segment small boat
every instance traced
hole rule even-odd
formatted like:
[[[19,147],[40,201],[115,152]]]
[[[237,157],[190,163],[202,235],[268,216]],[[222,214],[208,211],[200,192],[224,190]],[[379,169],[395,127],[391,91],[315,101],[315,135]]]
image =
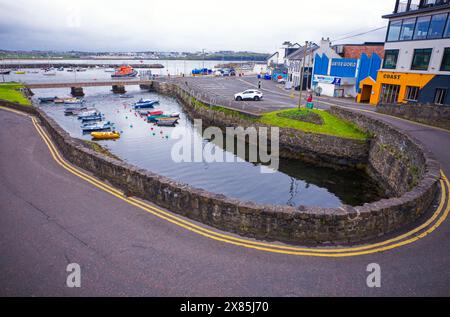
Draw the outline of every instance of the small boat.
[[[15,74],[19,75],[23,75],[27,73],[24,71],[16,71]]]
[[[89,108],[81,106],[82,107],[66,107],[64,111],[65,115],[78,115],[84,112],[93,111],[97,112],[98,111],[94,108]]]
[[[67,98],[69,99],[65,99],[64,102],[66,104],[83,104],[84,102],[85,101],[80,99],[74,98]]]
[[[147,122],[152,122],[156,123],[158,120],[167,119],[173,119],[165,115],[149,115],[151,116],[147,116]]]
[[[9,75],[11,72],[11,70],[0,70],[0,75]]]
[[[79,67],[74,70],[77,72],[86,72],[87,70],[88,69],[84,68]]]
[[[164,112],[162,111],[151,111],[147,113],[150,115],[148,116],[160,116],[164,114]]]
[[[117,69],[116,69],[115,73],[110,76],[113,78],[132,78],[137,77],[138,73],[136,70],[135,70],[130,66],[123,65]]]
[[[64,67],[60,67],[56,70],[59,71],[64,71]]]
[[[103,115],[91,115],[93,116],[88,116],[81,118],[82,123],[93,122],[103,121],[104,117]]]
[[[174,113],[168,113],[167,115],[172,118],[179,118],[181,114],[177,112],[172,112]]]
[[[147,116],[149,115],[149,111],[147,110],[136,110],[137,113],[141,116]]]
[[[145,100],[141,99],[141,100],[134,104],[134,109],[141,109],[150,108],[154,108],[154,105],[159,104],[159,101],[149,100]]]
[[[120,134],[120,133],[116,131],[113,131],[109,132],[92,132],[91,135],[95,140],[112,140],[119,139],[121,135]]]
[[[94,116],[99,116],[103,114],[99,113],[96,109],[92,109],[88,111],[84,111],[78,115],[78,119],[80,120],[84,118]]]
[[[54,72],[46,72],[42,75],[47,76],[56,76],[56,73]]]
[[[74,72],[74,69],[70,68],[66,70],[68,71],[66,72]]]
[[[134,96],[125,94],[121,95],[120,94],[119,98],[124,99],[129,99],[134,98]]]
[[[158,119],[156,123],[159,126],[174,126],[178,123],[178,119],[164,118],[160,118],[162,119]]]
[[[40,97],[42,98],[38,98],[39,102],[42,103],[51,103],[55,101],[55,100],[59,98],[55,97]]]
[[[107,131],[112,129],[112,124],[109,122],[101,122],[99,123],[89,123],[81,125],[81,127],[82,131],[86,133],[88,132]]]

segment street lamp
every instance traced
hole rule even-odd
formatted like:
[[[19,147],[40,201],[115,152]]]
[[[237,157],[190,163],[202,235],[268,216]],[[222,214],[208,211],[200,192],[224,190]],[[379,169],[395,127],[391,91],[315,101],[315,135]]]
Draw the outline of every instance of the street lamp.
[[[305,63],[309,43],[307,40],[305,43],[305,47],[303,57],[303,65],[301,69],[300,76],[300,89],[299,100],[299,104],[298,106],[300,111],[302,104],[302,97],[304,77],[304,73]]]

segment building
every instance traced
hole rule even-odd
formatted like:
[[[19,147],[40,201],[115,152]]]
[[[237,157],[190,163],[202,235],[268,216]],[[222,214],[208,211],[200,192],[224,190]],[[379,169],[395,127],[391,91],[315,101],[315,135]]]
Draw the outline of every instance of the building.
[[[360,44],[347,44],[333,45],[332,48],[343,58],[358,59],[364,54],[368,56],[372,56],[372,54],[376,54],[379,56],[384,56],[384,42],[367,42]]]
[[[378,73],[376,81],[372,78],[367,78],[359,83],[360,93],[357,100],[375,105],[379,103],[410,103],[450,105],[450,0],[396,0],[394,13],[382,17],[389,20],[389,24],[386,37],[385,52],[382,68]]]
[[[316,56],[326,55],[332,58],[342,58],[332,49],[330,39],[321,38],[322,39],[319,45],[312,43],[308,49],[303,46],[293,53],[288,56],[286,60],[286,64],[288,68],[288,86],[293,87],[298,90],[300,89],[300,84],[303,64],[305,68],[303,71],[304,80],[302,90],[310,89],[313,84],[312,82],[313,74],[313,69]],[[302,62],[305,57],[305,63]]]
[[[291,42],[287,41],[282,44],[282,45],[277,51],[268,58],[267,63],[268,67],[274,67],[280,65],[285,65],[287,56],[288,56],[293,53],[301,47],[298,43],[292,44]]]

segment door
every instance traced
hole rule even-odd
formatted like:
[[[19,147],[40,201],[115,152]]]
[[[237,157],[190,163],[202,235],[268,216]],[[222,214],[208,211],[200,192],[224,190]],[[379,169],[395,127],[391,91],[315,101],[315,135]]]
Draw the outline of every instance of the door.
[[[363,85],[360,102],[363,103],[370,103],[370,99],[372,94],[372,85]]]

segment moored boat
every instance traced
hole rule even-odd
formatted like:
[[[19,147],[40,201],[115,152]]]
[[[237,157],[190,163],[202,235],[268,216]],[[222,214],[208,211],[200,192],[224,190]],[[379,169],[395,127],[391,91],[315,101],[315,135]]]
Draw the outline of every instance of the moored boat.
[[[90,108],[86,107],[81,106],[83,107],[66,107],[64,111],[65,115],[78,115],[84,112],[94,111],[96,112],[98,111],[94,108]]]
[[[151,100],[145,100],[141,99],[141,100],[134,104],[134,109],[138,109],[153,108],[157,104],[159,104],[159,101]]]
[[[109,122],[102,122],[98,123],[89,123],[81,125],[81,128],[84,133],[102,131],[108,131],[112,129],[112,124]]]
[[[65,99],[64,102],[66,104],[83,104],[84,102],[83,100],[76,98],[67,98],[69,99]]]
[[[170,118],[161,118],[157,120],[156,124],[159,126],[174,126],[178,123],[178,119]]]
[[[0,75],[9,75],[11,72],[11,70],[0,70]]]
[[[116,131],[113,131],[109,132],[92,132],[91,135],[95,140],[112,140],[119,139],[121,135],[120,134],[120,133]]]
[[[59,98],[55,97],[41,97],[37,99],[40,101],[38,102],[43,103],[51,103],[55,101],[55,100]]]
[[[136,70],[135,70],[130,66],[123,65],[117,69],[116,69],[115,73],[110,76],[113,78],[132,78],[137,77],[138,73]]]

